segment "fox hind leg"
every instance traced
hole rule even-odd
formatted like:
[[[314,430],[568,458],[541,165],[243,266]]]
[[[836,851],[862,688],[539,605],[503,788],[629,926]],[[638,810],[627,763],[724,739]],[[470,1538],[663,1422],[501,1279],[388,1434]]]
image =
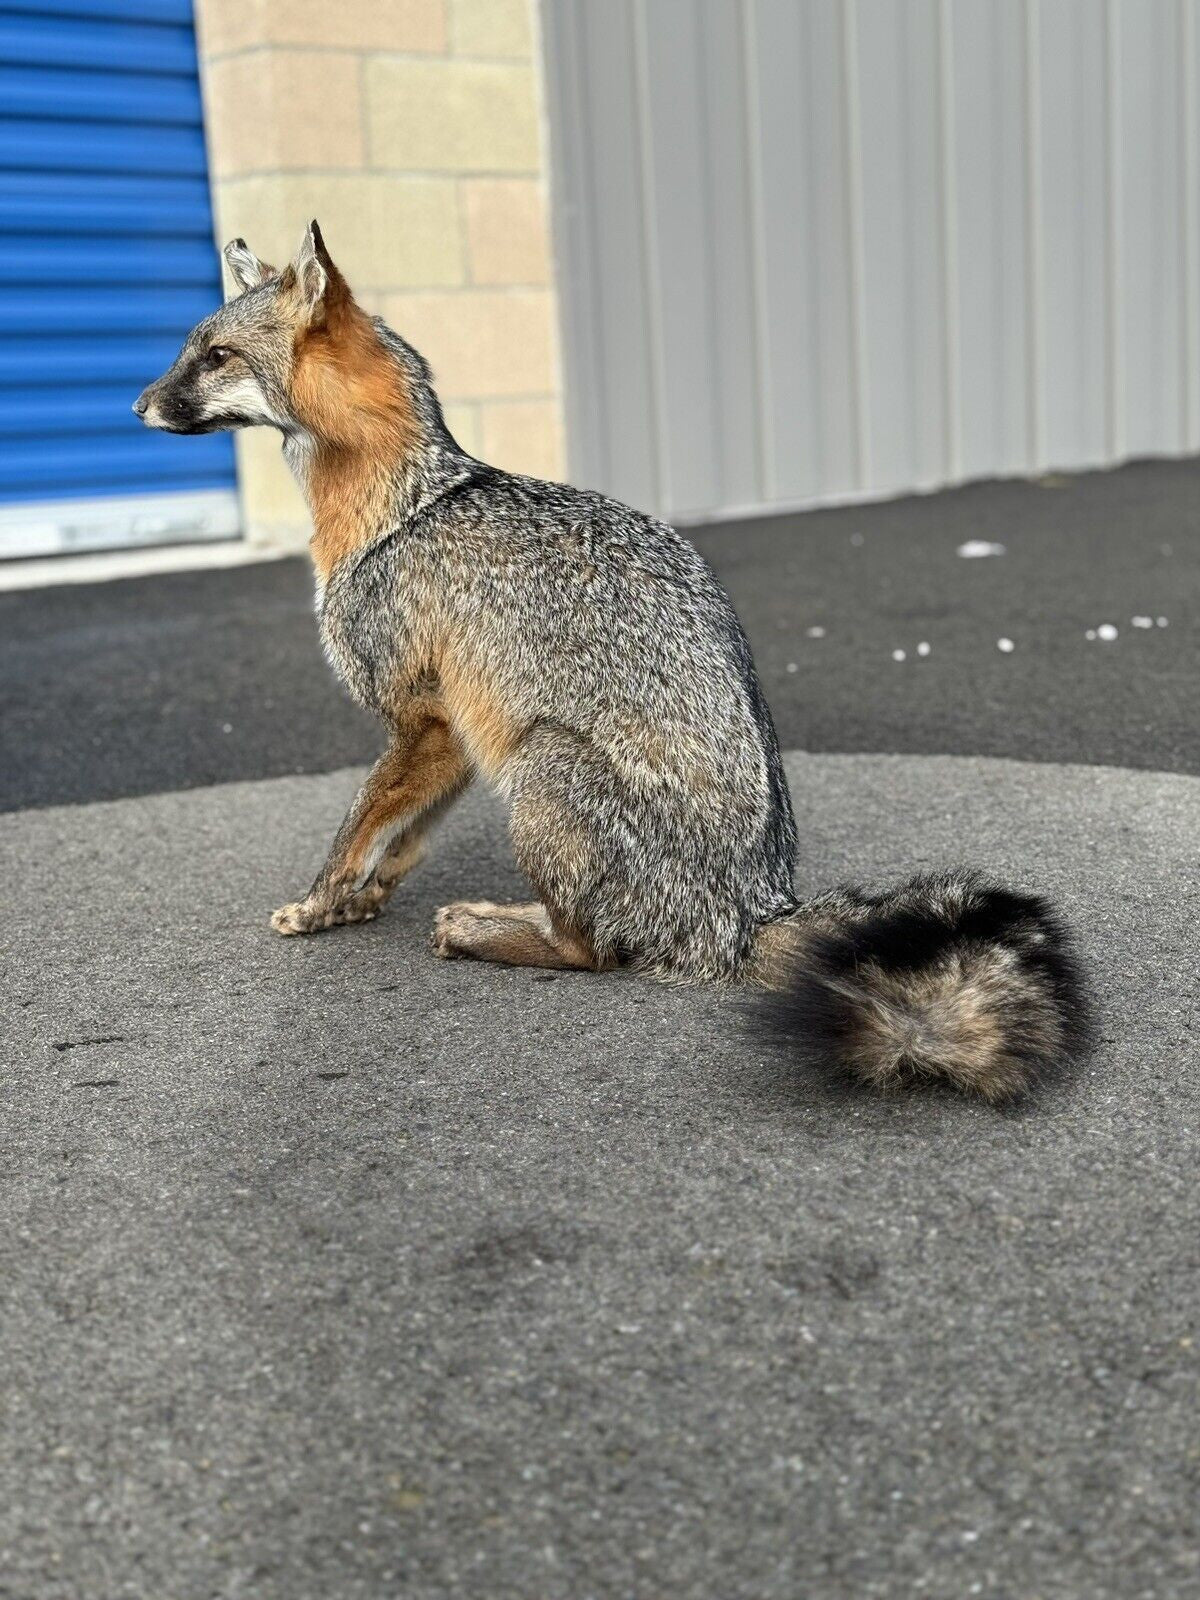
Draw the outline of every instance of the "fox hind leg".
[[[593,971],[599,964],[592,950],[580,936],[557,923],[541,903],[535,902],[517,905],[500,905],[489,902],[461,902],[442,907],[436,915],[432,939],[435,953],[444,958],[470,958],[506,964]]]

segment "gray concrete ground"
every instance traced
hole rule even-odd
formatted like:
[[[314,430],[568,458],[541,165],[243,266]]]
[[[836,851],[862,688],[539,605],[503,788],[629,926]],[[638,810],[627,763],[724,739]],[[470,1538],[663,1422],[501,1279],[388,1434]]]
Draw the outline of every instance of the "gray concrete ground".
[[[3,881],[23,884],[2,930],[14,1014],[4,1046],[4,1450],[0,1458],[0,1593],[15,1600],[458,1597],[1122,1596],[1200,1593],[1196,1135],[1195,968],[1200,780],[973,759],[827,756],[788,761],[804,822],[807,885],[968,857],[1057,894],[1082,931],[1102,1010],[1100,1048],[1075,1080],[1006,1115],[936,1093],[881,1100],[798,1081],[788,1062],[748,1037],[730,1000],[610,978],[439,964],[424,944],[435,906],[462,893],[519,893],[495,802],[473,793],[444,826],[436,854],[379,924],[281,942],[264,923],[318,859],[355,775],[279,779],[0,818]]]
[[[437,963],[424,942],[437,905],[467,894],[519,895],[496,802],[473,792],[445,823],[436,853],[378,923],[299,942],[276,939],[265,916],[307,884],[378,734],[326,681],[301,563],[0,597],[0,1208],[0,1598],[15,1600],[827,1600],[920,1595],[942,1600],[1189,1600],[1200,1593],[1200,1212],[1196,954],[1200,828],[1200,465],[1181,462],[706,531],[700,538],[742,611],[787,745],[802,836],[802,889],[969,860],[1056,895],[1080,931],[1100,1009],[1097,1051],[1076,1073],[1006,1113],[933,1092],[882,1100],[806,1080],[749,1030],[733,998],[606,978]],[[1004,558],[965,562],[953,552],[964,538],[1003,539]],[[1113,644],[1085,639],[1102,620],[1121,627]]]

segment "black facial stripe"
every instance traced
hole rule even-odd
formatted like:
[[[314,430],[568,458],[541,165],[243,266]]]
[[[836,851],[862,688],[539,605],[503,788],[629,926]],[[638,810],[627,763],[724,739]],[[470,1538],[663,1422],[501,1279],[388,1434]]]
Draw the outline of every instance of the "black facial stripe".
[[[215,416],[206,417],[201,420],[179,417],[169,422],[166,431],[189,435],[205,434],[229,429],[241,426],[253,426],[257,420],[238,413],[230,412]]]

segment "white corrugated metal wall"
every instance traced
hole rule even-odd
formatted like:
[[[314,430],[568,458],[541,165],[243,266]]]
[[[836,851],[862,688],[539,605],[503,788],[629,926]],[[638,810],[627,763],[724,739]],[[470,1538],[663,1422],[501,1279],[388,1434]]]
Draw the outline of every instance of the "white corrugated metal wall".
[[[1200,0],[542,0],[572,474],[646,508],[680,517],[887,494],[967,479],[1200,451]]]

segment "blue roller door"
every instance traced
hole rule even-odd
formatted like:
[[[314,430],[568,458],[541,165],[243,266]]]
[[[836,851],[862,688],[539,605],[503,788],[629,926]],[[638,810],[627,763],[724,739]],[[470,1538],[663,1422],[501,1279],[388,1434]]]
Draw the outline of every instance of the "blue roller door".
[[[0,0],[0,555],[168,538],[228,535],[237,528],[232,440],[222,434],[181,440],[144,430],[129,411],[134,394],[171,361],[189,327],[218,303],[222,291],[213,241],[191,0]]]

